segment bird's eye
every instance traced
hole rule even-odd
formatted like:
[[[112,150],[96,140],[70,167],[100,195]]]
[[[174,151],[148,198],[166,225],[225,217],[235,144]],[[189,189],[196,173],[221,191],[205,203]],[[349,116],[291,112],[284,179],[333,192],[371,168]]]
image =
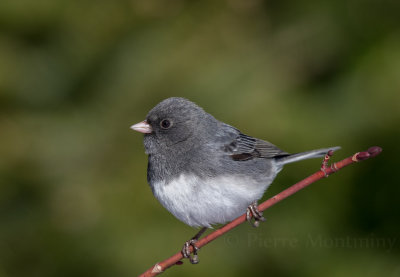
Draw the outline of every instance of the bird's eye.
[[[171,121],[167,119],[165,119],[161,121],[160,124],[161,128],[164,129],[169,129],[172,125]]]

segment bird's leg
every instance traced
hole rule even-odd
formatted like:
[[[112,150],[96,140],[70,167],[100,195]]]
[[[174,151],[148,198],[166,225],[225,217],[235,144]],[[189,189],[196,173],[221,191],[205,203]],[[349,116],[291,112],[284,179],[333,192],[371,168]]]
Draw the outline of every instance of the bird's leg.
[[[184,257],[189,259],[192,264],[196,264],[199,263],[198,255],[197,252],[199,249],[195,244],[197,241],[201,236],[207,229],[207,227],[203,227],[194,237],[187,241],[185,243],[181,251]],[[194,247],[193,248],[193,256],[191,256],[190,246]]]
[[[246,211],[246,217],[247,221],[251,223],[253,227],[258,227],[260,221],[264,221],[266,220],[263,216],[263,212],[258,210],[256,201],[253,202],[253,203],[249,205]],[[251,221],[252,216],[254,218],[254,222]]]

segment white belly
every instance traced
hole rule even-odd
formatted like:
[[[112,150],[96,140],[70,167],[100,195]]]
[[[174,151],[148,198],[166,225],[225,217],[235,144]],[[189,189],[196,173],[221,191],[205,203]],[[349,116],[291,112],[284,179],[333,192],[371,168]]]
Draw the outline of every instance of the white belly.
[[[249,204],[256,200],[260,199],[268,186],[272,182],[273,178],[265,180],[265,182],[261,183],[244,176],[227,176],[214,178],[206,180],[193,175],[185,175],[183,174],[166,184],[165,182],[159,182],[152,184],[154,194],[164,207],[176,217],[188,225],[193,226],[211,227],[212,224],[223,223],[230,221],[244,213]]]

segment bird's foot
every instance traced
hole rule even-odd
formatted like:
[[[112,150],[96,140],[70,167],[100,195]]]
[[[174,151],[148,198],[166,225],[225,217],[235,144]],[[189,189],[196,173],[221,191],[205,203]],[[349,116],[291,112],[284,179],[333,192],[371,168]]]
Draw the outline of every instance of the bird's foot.
[[[207,227],[202,227],[204,228],[200,229],[198,233],[191,239],[186,242],[185,243],[181,251],[184,258],[188,258],[192,264],[196,264],[199,263],[199,260],[197,252],[198,252],[199,248],[195,244],[201,236],[207,229]],[[194,247],[193,248],[193,256],[191,255],[190,246]]]
[[[260,221],[264,221],[266,220],[263,216],[263,212],[259,211],[257,207],[257,203],[256,201],[249,205],[246,211],[246,217],[247,221],[251,223],[253,227],[258,227],[260,222]],[[251,218],[254,218],[254,222],[251,221]]]
[[[198,254],[197,253],[199,249],[195,244],[197,241],[198,240],[193,238],[187,241],[186,241],[181,251],[184,258],[188,258],[192,264],[198,264],[199,262]],[[193,248],[193,255],[191,255],[190,246],[194,247]]]

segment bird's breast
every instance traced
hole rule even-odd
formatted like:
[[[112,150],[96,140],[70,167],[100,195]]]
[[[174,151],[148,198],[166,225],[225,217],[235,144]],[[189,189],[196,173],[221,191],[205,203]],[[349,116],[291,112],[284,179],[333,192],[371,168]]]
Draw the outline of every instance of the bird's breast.
[[[245,212],[249,204],[256,200],[260,199],[268,186],[272,182],[273,178],[266,178],[263,180],[256,180],[244,175],[230,175],[214,177],[207,177],[201,178],[195,175],[182,173],[177,178],[172,178],[168,181],[157,181],[151,182],[152,189],[155,196],[167,210],[171,212],[176,217],[185,223],[191,226],[196,226],[209,227],[213,224],[224,223],[232,220]]]

